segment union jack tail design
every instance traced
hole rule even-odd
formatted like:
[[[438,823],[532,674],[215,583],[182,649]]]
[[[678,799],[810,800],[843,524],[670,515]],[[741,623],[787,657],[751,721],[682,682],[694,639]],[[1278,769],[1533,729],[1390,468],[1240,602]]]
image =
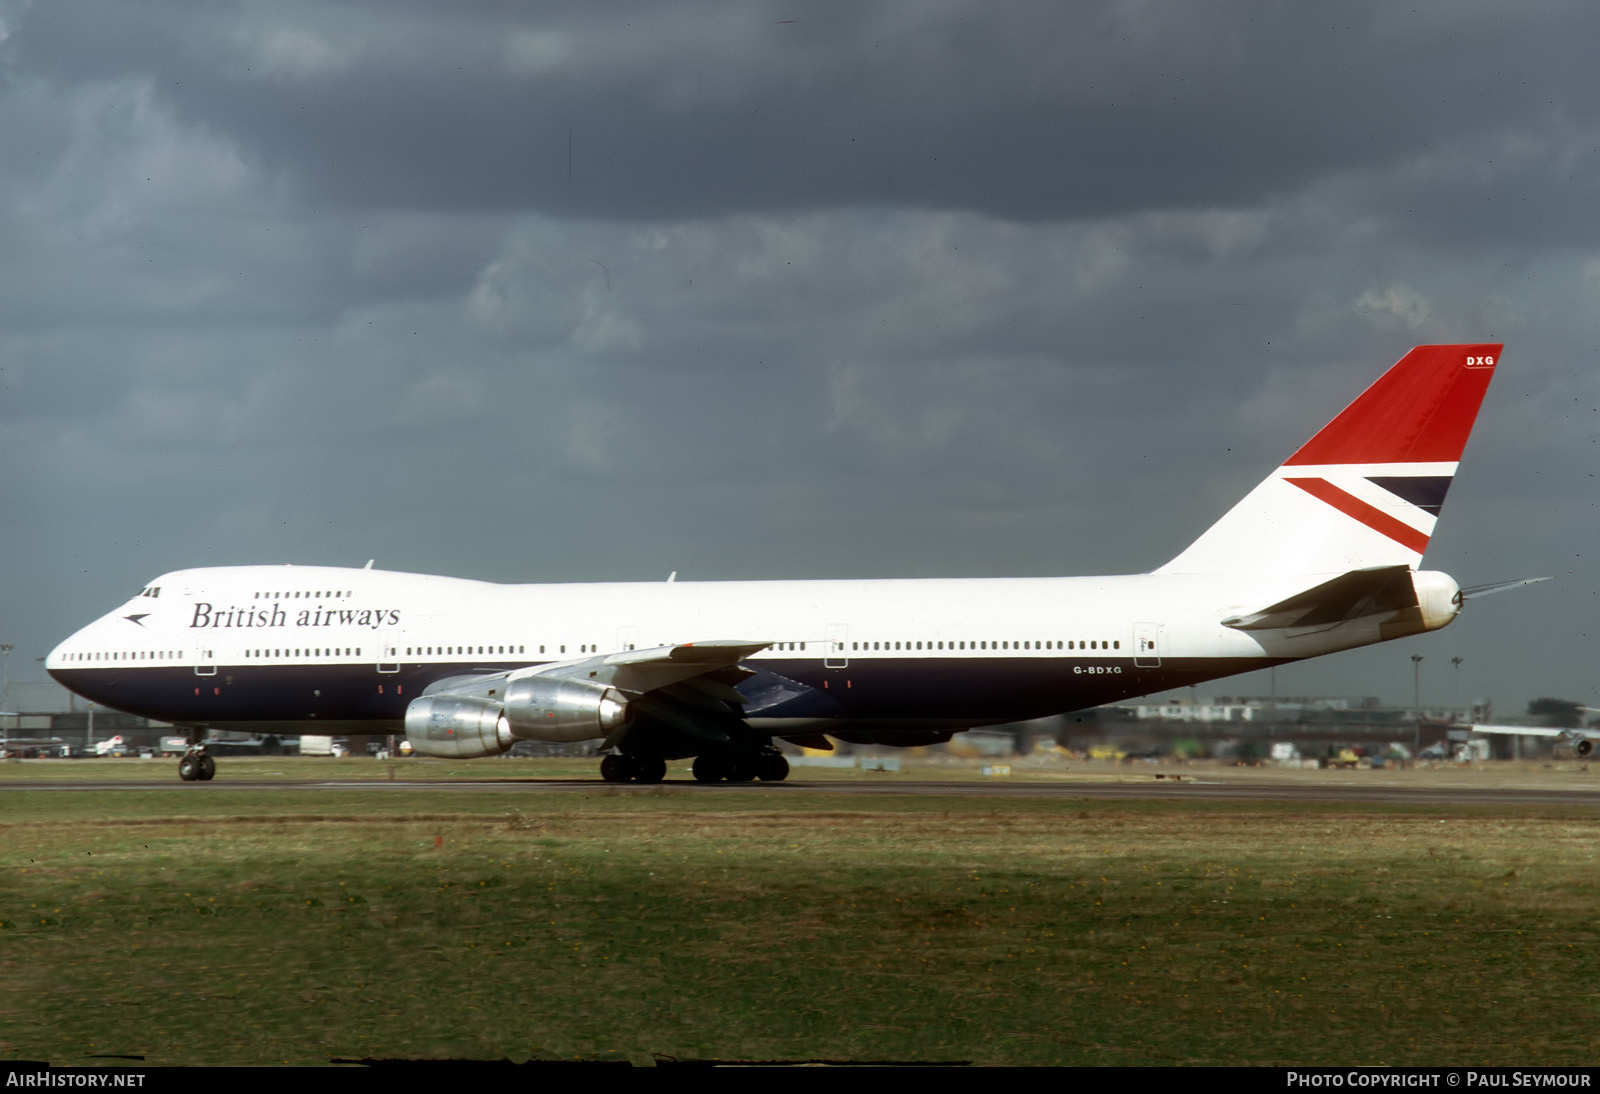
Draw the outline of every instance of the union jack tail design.
[[[1415,570],[1425,550],[1503,346],[1499,344],[1417,346],[1182,553],[1156,573],[1321,574],[1403,564]]]

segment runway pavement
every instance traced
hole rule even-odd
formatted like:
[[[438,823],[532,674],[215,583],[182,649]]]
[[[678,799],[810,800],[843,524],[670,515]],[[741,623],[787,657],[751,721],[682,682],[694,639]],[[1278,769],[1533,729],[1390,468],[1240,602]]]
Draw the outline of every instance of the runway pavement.
[[[517,778],[470,780],[412,780],[218,779],[208,783],[181,783],[175,778],[143,780],[0,781],[0,791],[74,792],[171,790],[192,793],[301,790],[337,792],[439,791],[476,792],[739,795],[757,800],[764,795],[826,794],[837,795],[899,795],[1073,799],[1293,801],[1435,805],[1448,804],[1600,807],[1600,784],[1576,773],[1571,779],[1510,779],[1499,785],[1472,785],[1455,778],[1436,785],[1418,781],[1296,778],[1236,777],[1214,774],[1060,780],[1014,778],[965,781],[926,779],[845,780],[792,778],[784,783],[700,784],[686,779],[654,784],[613,784],[594,779]]]

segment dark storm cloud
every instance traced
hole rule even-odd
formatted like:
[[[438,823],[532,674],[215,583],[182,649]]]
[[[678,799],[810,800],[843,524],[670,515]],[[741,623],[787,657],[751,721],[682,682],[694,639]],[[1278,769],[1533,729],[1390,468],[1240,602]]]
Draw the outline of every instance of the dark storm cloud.
[[[1511,170],[1556,171],[1567,150],[1557,138],[1594,130],[1595,102],[1552,100],[1551,91],[1584,71],[1600,13],[1572,8],[1560,35],[1499,6],[1438,9],[1424,19],[1379,3],[1320,7],[1199,2],[1155,10],[1131,3],[1012,6],[807,4],[550,5],[481,9],[447,20],[436,5],[241,5],[172,11],[123,5],[47,5],[30,10],[15,30],[27,71],[73,80],[147,76],[184,117],[230,135],[246,154],[305,188],[305,199],[360,207],[491,208],[613,218],[693,217],[738,211],[884,203],[972,209],[1016,219],[1101,216],[1150,207],[1247,206],[1299,188],[1322,176],[1389,165],[1438,147],[1481,152],[1458,168],[1480,177],[1496,137],[1533,120],[1551,130],[1551,147]],[[1416,205],[1430,215],[1481,216],[1483,207],[1452,200],[1447,177],[1442,201],[1419,189]]]

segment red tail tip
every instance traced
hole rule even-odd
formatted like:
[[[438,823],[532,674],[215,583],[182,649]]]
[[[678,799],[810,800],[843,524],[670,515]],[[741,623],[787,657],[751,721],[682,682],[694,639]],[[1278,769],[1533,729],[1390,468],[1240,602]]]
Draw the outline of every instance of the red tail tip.
[[[1289,465],[1371,463],[1458,462],[1504,345],[1500,344],[1417,346],[1285,462]]]

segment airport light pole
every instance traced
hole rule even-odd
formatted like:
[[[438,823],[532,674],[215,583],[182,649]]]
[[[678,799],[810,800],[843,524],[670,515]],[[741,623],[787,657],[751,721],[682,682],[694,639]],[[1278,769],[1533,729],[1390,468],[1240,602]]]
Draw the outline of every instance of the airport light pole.
[[[10,715],[9,672],[9,657],[15,645],[11,643],[0,643],[0,655],[3,655],[3,667],[0,667],[0,712]],[[8,742],[8,727],[0,730],[0,754],[9,751]]]
[[[1423,655],[1415,654],[1410,656],[1413,663],[1414,687],[1414,702],[1413,706],[1415,734],[1414,739],[1414,756],[1420,756],[1421,719],[1420,696],[1420,665],[1424,659]]]

